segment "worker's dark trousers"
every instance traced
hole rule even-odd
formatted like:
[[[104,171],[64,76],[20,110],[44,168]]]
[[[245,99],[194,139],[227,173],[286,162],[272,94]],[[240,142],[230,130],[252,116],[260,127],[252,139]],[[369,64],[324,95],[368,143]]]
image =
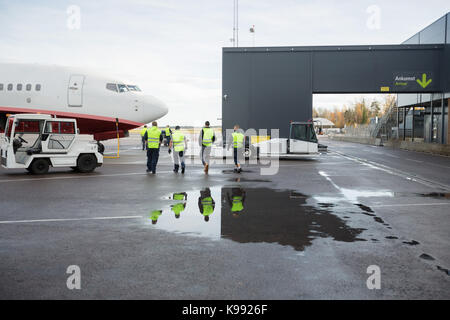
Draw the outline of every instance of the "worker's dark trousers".
[[[147,139],[146,141],[143,137],[142,140],[142,150],[145,150],[147,145]]]
[[[147,169],[152,172],[154,173],[156,172],[156,168],[159,156],[159,148],[148,148],[147,151]]]
[[[238,148],[234,148],[233,157],[234,155],[234,162],[236,166],[237,166],[239,162],[238,155],[238,150],[239,150]]]

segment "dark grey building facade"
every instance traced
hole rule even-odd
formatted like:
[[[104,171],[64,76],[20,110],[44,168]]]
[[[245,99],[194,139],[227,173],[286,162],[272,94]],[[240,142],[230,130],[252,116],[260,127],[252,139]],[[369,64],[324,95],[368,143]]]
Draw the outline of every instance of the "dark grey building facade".
[[[275,47],[223,48],[222,103],[222,121],[223,133],[237,122],[243,129],[280,129],[280,137],[288,137],[289,121],[309,121],[312,117],[312,94],[317,93],[402,93],[418,95],[443,96],[445,92],[450,92],[450,51],[447,43],[417,44],[406,44],[399,45],[365,46]]]
[[[421,93],[405,94],[398,94],[398,100],[399,124],[398,128],[399,138],[423,141],[433,143],[450,144],[450,135],[448,129],[449,125],[448,110],[450,99],[450,91],[448,85],[443,92],[428,94]],[[450,12],[404,42],[403,45],[418,45],[443,44],[448,48],[450,44]],[[448,70],[444,75],[448,81],[450,74]],[[404,123],[406,130],[403,130]],[[407,121],[402,121],[404,117]]]

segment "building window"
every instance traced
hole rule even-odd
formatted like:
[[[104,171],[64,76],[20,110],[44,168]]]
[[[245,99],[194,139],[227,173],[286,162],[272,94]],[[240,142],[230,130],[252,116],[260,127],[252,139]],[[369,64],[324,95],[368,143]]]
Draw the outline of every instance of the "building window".
[[[17,87],[17,91],[22,91],[23,85],[21,84],[17,84],[17,85],[16,89]]]
[[[32,85],[31,84],[27,84],[26,87],[26,91],[31,91]]]
[[[36,91],[40,91],[41,89],[41,84],[36,84],[35,89]]]
[[[109,90],[116,92],[118,92],[117,87],[117,85],[113,83],[107,83],[106,85],[106,89]]]
[[[13,84],[8,84],[7,89],[8,91],[12,91],[13,89]]]
[[[0,91],[3,91],[4,85],[0,83]]]

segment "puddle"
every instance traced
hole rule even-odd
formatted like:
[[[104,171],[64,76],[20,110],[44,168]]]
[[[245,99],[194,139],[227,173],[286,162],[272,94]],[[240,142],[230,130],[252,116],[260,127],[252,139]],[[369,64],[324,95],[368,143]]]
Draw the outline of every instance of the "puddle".
[[[417,241],[413,240],[409,241],[403,241],[404,244],[407,244],[412,246],[421,244]]]
[[[275,243],[285,246],[290,246],[299,251],[303,251],[306,247],[311,246],[314,239],[321,238],[330,238],[336,241],[344,242],[367,241],[359,237],[365,229],[350,227],[345,220],[332,213],[331,208],[320,206],[308,205],[307,202],[310,197],[300,193],[291,191],[279,191],[267,188],[215,187],[196,191],[175,193],[164,198],[168,201],[168,206],[149,215],[149,224],[153,227],[172,232],[204,237],[217,240],[223,238],[242,243]]]
[[[420,258],[425,259],[423,260],[434,261],[435,259],[433,257],[425,253],[424,252],[421,256],[420,254]]]
[[[438,266],[437,267],[438,270],[443,272],[448,276],[450,275],[450,271],[448,269]]]

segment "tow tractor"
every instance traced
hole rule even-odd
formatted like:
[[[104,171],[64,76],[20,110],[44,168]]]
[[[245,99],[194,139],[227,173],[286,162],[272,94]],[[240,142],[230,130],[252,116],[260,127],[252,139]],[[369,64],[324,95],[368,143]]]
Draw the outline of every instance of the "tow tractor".
[[[319,155],[319,146],[322,151],[326,146],[319,145],[317,137],[314,128],[314,124],[311,122],[291,122],[289,130],[289,138],[279,138],[271,139],[268,137],[246,137],[245,148],[242,148],[242,158],[251,159],[263,157],[296,158],[311,158]],[[213,148],[212,156],[225,158],[226,157],[233,157],[232,148],[225,147],[221,148]],[[258,142],[252,143],[253,138]]]
[[[78,133],[77,124],[76,119],[54,118],[50,115],[38,114],[16,114],[8,117],[5,129],[5,135],[0,143],[1,153],[1,166],[8,169],[15,168],[23,168],[35,174],[44,174],[48,172],[50,166],[55,167],[69,167],[79,172],[86,173],[91,172],[103,164],[103,156],[98,150],[98,145],[91,135],[82,135]]]

